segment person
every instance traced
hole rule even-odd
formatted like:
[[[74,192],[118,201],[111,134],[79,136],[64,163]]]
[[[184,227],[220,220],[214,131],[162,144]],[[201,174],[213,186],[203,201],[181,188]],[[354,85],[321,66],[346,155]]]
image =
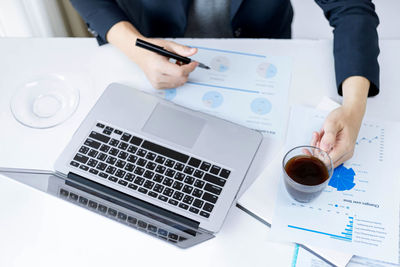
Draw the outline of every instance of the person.
[[[158,45],[183,56],[189,57],[194,55],[198,50],[159,38],[174,37],[277,38],[290,38],[293,11],[290,0],[119,0],[70,0],[73,5],[86,22],[89,28],[101,45],[109,42],[123,52],[142,69],[154,88],[160,89],[173,88],[183,85],[188,79],[189,74],[197,67],[196,61],[186,65],[178,65],[170,62],[167,58],[134,46],[137,37]],[[335,167],[352,157],[356,141],[366,109],[367,97],[377,95],[379,91],[379,67],[377,59],[379,52],[377,28],[379,21],[372,0],[314,0],[322,9],[332,28],[333,26],[335,70],[338,93],[343,96],[343,104],[328,115],[320,131],[313,133],[311,144],[329,152]]]

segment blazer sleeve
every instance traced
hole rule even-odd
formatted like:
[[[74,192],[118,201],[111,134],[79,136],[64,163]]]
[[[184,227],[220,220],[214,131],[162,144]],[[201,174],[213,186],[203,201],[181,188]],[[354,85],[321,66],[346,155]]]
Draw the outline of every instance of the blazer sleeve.
[[[369,0],[314,0],[322,9],[331,26],[334,27],[334,52],[336,80],[339,94],[342,95],[342,84],[345,79],[351,76],[362,76],[366,78],[370,81],[369,96],[376,96],[379,92],[379,65],[377,60],[379,53],[378,35],[376,29],[379,23],[379,20],[375,10],[374,4]]]
[[[114,0],[70,0],[71,3],[78,12],[82,17],[88,26],[91,33],[95,36],[97,40],[100,45],[107,43],[106,36],[107,33],[112,26],[121,21],[129,21],[127,16]]]

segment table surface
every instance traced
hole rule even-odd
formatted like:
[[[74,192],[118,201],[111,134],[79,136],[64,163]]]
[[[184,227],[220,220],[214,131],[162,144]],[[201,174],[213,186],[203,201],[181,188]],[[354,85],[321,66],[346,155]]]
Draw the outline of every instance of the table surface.
[[[0,166],[5,167],[51,170],[55,160],[66,145],[85,116],[109,83],[118,82],[142,89],[151,87],[142,72],[122,54],[110,45],[98,47],[94,39],[77,38],[35,39],[0,39],[0,74],[0,119],[2,126],[0,148]],[[1,229],[0,236],[7,236],[0,243],[2,254],[0,265],[5,266],[13,265],[20,266],[30,263],[50,264],[57,260],[57,264],[66,265],[86,263],[104,265],[151,260],[154,264],[166,266],[183,266],[189,263],[194,266],[264,266],[268,263],[275,266],[289,266],[294,245],[267,242],[268,228],[237,208],[232,209],[216,238],[186,250],[179,249],[109,220],[74,207],[54,198],[49,204],[48,197],[23,186],[27,202],[16,201],[15,197],[9,200],[10,194],[0,187],[3,210],[13,211],[11,216],[2,216],[0,221]],[[235,50],[251,47],[251,52],[269,55],[285,55],[293,58],[293,65],[289,104],[303,104],[315,106],[325,95],[340,101],[335,84],[331,41],[287,40],[271,40],[183,39],[178,42]],[[9,103],[15,89],[22,83],[39,75],[48,73],[63,74],[80,87],[80,104],[75,114],[64,123],[54,128],[37,130],[22,126],[12,116]],[[396,87],[400,82],[400,75],[393,75],[400,59],[399,49],[400,41],[382,41],[381,46],[381,95],[368,100],[367,116],[388,120],[400,120],[397,104],[400,94]],[[277,148],[270,140],[265,140],[263,152],[254,171],[254,178]],[[32,208],[26,205],[37,202],[35,209],[39,214],[24,211]],[[20,188],[7,179],[8,184],[16,193]],[[75,257],[60,257],[67,253]],[[31,224],[42,229],[37,232]],[[3,204],[12,202],[12,206]],[[158,257],[153,256],[155,250]]]

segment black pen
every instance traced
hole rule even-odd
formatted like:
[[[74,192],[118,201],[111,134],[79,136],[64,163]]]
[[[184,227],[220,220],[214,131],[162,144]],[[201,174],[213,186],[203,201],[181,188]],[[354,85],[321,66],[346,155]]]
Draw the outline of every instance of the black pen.
[[[136,46],[140,47],[145,49],[156,53],[169,58],[172,58],[184,64],[188,64],[195,60],[189,59],[191,58],[181,56],[177,54],[171,52],[167,50],[160,46],[158,46],[137,38],[136,42]],[[211,68],[202,63],[198,62],[199,64],[198,66],[205,69],[209,69]]]

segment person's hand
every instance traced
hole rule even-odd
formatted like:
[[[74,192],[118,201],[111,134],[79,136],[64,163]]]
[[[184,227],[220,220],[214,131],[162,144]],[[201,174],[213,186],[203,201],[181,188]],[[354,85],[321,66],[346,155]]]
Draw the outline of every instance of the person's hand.
[[[183,65],[178,62],[176,64],[169,61],[169,59],[165,57],[136,46],[135,45],[137,37],[151,43],[161,46],[170,51],[183,56],[188,57],[192,56],[197,52],[197,48],[191,48],[178,44],[174,42],[160,39],[146,38],[129,22],[125,21],[121,21],[112,26],[108,32],[106,37],[109,42],[118,48],[141,68],[154,88],[159,89],[175,88],[184,84],[188,79],[189,74],[198,66],[198,62],[192,62],[189,64]]]
[[[356,142],[366,108],[366,103],[369,87],[369,81],[363,77],[357,76],[352,76],[344,81],[342,86],[343,90],[343,105],[340,107],[332,111],[326,118],[322,128],[319,132],[314,132],[312,138],[311,145],[319,148],[329,153],[335,168],[353,156],[353,155]]]
[[[170,62],[168,58],[146,50],[145,49],[137,48],[142,50],[138,53],[134,60],[144,72],[154,88],[159,89],[175,88],[181,86],[187,82],[189,74],[198,66],[198,63],[194,61],[188,64],[182,65],[177,62],[177,64]],[[197,51],[197,49],[178,44],[174,42],[160,39],[146,39],[146,41],[165,48],[165,49],[185,57],[193,56]]]

